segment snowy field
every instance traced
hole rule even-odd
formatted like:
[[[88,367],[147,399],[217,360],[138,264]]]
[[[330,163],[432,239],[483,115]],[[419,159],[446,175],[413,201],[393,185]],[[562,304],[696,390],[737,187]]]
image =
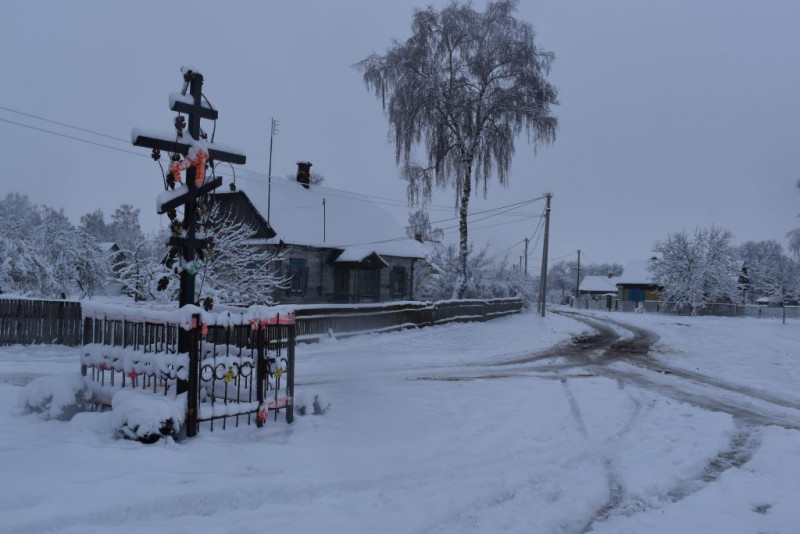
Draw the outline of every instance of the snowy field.
[[[459,324],[322,342],[297,347],[297,401],[309,402],[316,394],[329,409],[325,415],[297,417],[293,425],[273,421],[265,428],[245,427],[201,434],[186,442],[145,445],[119,439],[112,432],[109,413],[82,413],[65,423],[22,412],[16,401],[25,384],[36,376],[78,372],[79,349],[45,346],[0,348],[0,533],[236,532],[241,533],[395,532],[646,533],[800,533],[800,432],[680,402],[680,394],[606,376],[598,367],[559,367],[559,349],[538,364],[496,365],[527,358],[587,330],[583,323],[551,313],[544,319],[532,313],[479,324]],[[800,395],[796,387],[800,369],[800,324],[767,320],[670,317],[655,314],[585,314],[635,324],[660,336],[650,355],[662,364],[778,396],[786,406],[771,407],[800,422]],[[678,376],[654,373],[653,381],[669,388]],[[625,362],[612,364],[611,370],[625,369]]]

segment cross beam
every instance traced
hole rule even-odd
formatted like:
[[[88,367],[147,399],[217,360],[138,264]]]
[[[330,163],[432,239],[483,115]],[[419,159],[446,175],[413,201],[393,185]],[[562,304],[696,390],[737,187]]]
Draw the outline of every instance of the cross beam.
[[[180,138],[174,139],[164,139],[153,135],[141,134],[137,134],[132,145],[187,155],[192,145],[184,141]],[[228,162],[236,164],[242,164],[246,163],[246,157],[245,155],[215,147],[214,143],[208,143],[208,147],[209,159],[215,161]]]
[[[163,214],[184,204],[191,198],[198,198],[222,185],[222,177],[217,177],[212,180],[206,181],[202,186],[192,189],[190,188],[186,193],[171,199],[161,204],[160,205],[157,211],[158,214]]]

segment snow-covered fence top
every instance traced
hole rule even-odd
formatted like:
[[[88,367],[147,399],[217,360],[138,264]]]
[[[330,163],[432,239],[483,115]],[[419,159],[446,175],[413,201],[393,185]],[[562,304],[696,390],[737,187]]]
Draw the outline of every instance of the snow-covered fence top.
[[[473,299],[430,302],[400,301],[379,304],[311,305],[299,305],[294,308],[296,318],[298,341],[312,341],[331,334],[340,335],[356,335],[362,333],[381,332],[406,328],[428,326],[457,321],[483,321],[519,312],[523,309],[523,304],[520,298],[501,298],[497,299]]]
[[[89,300],[80,302],[42,301],[27,299],[0,299],[0,344],[56,343],[75,347],[82,343],[82,319],[152,323],[188,326],[193,313],[200,313],[202,324],[226,328],[242,326],[278,318],[288,319],[293,313],[296,319],[299,341],[312,341],[332,333],[349,335],[439,324],[455,321],[482,321],[522,311],[522,301],[517,298],[474,299],[431,302],[403,301],[369,304],[315,304],[241,307],[217,305],[211,313],[192,305],[179,310],[173,305],[152,304],[114,304]],[[85,343],[92,342],[84,330]]]
[[[689,304],[660,301],[644,301],[640,303],[632,301],[623,301],[615,299],[608,301],[604,299],[578,299],[573,302],[573,308],[589,310],[596,310],[630,312],[639,311],[661,313],[673,315],[706,315],[732,317],[745,317],[785,319],[800,319],[800,306],[776,306],[744,305],[732,303],[713,303],[694,310]]]
[[[296,330],[294,316],[287,307],[267,307],[233,308],[210,313],[193,306],[185,306],[179,309],[101,304],[85,308],[81,369],[93,403],[115,407],[121,393],[131,391],[164,397],[183,406],[187,417],[170,423],[158,422],[157,427],[173,432],[177,426],[185,425],[186,436],[193,437],[203,423],[212,431],[216,420],[224,428],[229,422],[238,426],[241,422],[263,426],[272,414],[285,411],[287,423],[293,420],[294,348]]]
[[[217,306],[217,311],[209,312],[197,306],[185,306],[179,309],[169,305],[130,305],[101,303],[85,300],[82,304],[82,313],[84,318],[94,319],[119,320],[134,322],[160,323],[180,326],[186,329],[190,328],[193,315],[199,314],[202,324],[209,326],[231,327],[236,326],[251,325],[255,323],[292,317],[295,310],[295,306],[253,306],[246,308],[230,306]]]

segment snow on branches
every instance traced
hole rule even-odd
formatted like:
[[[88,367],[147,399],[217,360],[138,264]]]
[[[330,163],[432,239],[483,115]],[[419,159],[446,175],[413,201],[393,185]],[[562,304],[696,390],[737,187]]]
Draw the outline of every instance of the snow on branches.
[[[666,301],[687,305],[696,313],[708,304],[735,301],[739,295],[738,279],[740,272],[740,265],[736,249],[731,243],[733,236],[729,230],[713,226],[709,228],[697,228],[691,235],[684,231],[670,235],[667,239],[655,243],[652,250],[654,255],[648,265],[654,283],[662,287],[661,298]]]

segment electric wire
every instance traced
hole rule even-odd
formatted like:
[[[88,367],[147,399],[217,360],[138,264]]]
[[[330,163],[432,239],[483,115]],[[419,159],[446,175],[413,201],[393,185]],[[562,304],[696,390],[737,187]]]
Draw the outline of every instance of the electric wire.
[[[516,220],[475,227],[471,229],[478,230],[518,222],[529,218],[538,217],[540,227],[543,215],[528,216],[521,214],[515,214],[509,213],[520,207],[524,206],[545,198],[544,196],[484,210],[469,214],[469,218],[492,212],[490,216],[469,220],[473,224],[494,217],[502,215],[508,215],[523,218]],[[0,117],[0,121],[8,124],[41,132],[75,141],[132,155],[151,158],[148,154],[118,147],[28,124]],[[329,196],[398,208],[409,209],[406,201],[373,195],[366,195],[336,188],[326,187],[327,190],[335,192]],[[130,140],[44,117],[5,106],[0,106],[2,110],[89,134],[98,136],[122,143],[129,144]],[[424,204],[424,210],[449,211],[454,207],[446,207],[433,204]],[[379,241],[360,244],[364,245],[384,243],[408,239],[406,236]],[[266,177],[266,174],[242,167],[240,172]],[[457,220],[460,216],[453,217],[434,221],[428,224],[436,224]],[[211,136],[211,142],[215,139],[216,127],[216,121],[214,119]],[[442,229],[444,233],[449,234],[451,230],[458,229],[458,225]],[[165,173],[160,161],[158,161],[163,179],[166,186]],[[231,168],[234,184],[236,180],[235,167],[228,163]],[[202,93],[202,98],[207,102],[210,108],[214,109],[209,99]],[[255,179],[241,176],[240,179],[256,181]],[[277,182],[276,187],[287,187]],[[216,173],[216,168],[212,168],[212,173]],[[509,250],[520,243],[519,242],[508,249]]]
[[[3,118],[0,118],[0,121],[14,125],[42,132],[77,141],[93,145],[142,157],[150,157],[149,155],[101,143],[96,142],[62,133],[18,122]]]
[[[0,117],[0,121],[14,125],[89,144],[142,157],[151,157],[146,154],[109,145],[35,126],[6,119]],[[122,143],[129,144],[130,140],[74,125],[64,122],[51,119],[5,106],[0,106],[0,109],[57,125],[110,139]],[[364,195],[350,191],[327,187],[326,189],[342,194],[340,198],[347,198],[387,206],[408,209],[407,201],[372,195]],[[424,210],[449,211],[454,207],[447,207],[434,204],[425,204]],[[268,174],[242,167],[240,172],[266,177]],[[474,215],[507,208],[512,205],[508,205],[469,214]],[[521,206],[545,198],[545,196],[516,203]],[[446,222],[459,218],[454,217],[431,222],[430,224],[437,224],[441,222]],[[216,121],[214,120],[211,137],[211,143],[215,139]],[[214,109],[212,104],[203,92],[202,97],[208,104],[210,109]],[[255,181],[255,179],[240,176],[240,179],[251,180]],[[235,181],[235,168],[230,164]],[[284,187],[279,182],[273,186]],[[382,200],[386,202],[378,202],[374,199]]]
[[[125,143],[130,143],[130,140],[118,137],[89,129],[76,126],[63,122],[58,121],[18,110],[4,106],[0,106],[0,110],[8,111],[14,113],[46,122],[72,129],[118,141]]]

